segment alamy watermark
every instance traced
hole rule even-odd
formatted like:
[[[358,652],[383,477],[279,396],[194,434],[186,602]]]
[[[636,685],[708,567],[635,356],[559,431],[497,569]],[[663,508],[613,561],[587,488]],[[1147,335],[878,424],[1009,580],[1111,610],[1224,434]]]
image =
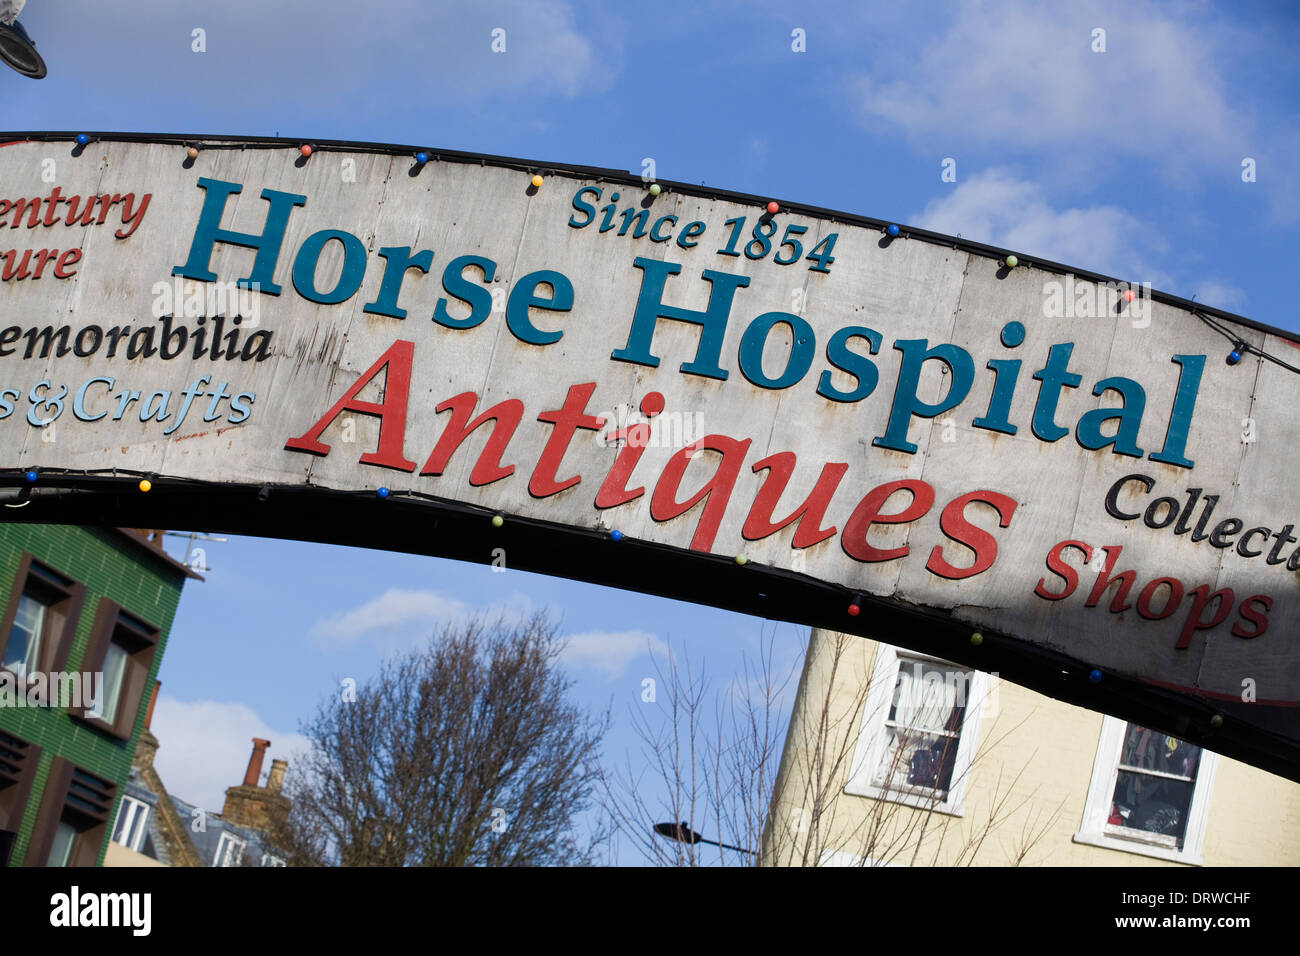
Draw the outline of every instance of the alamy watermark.
[[[1149,326],[1152,297],[1151,282],[1135,283],[1114,281],[1100,282],[1077,278],[1072,274],[1067,274],[1064,278],[1045,281],[1043,285],[1043,315],[1047,318],[1125,318],[1131,320],[1134,328],[1145,328]]]
[[[985,716],[996,717],[998,712],[998,687],[1000,683],[997,672],[987,673],[986,691],[980,699],[974,699],[973,687],[977,676],[976,671],[951,669],[946,670],[914,660],[910,665],[900,662],[899,677],[894,704],[896,712],[915,714],[938,711],[944,715],[967,711],[971,707],[981,708]],[[902,679],[908,670],[912,671],[910,681]]]
[[[706,436],[703,413],[670,411],[648,416],[630,405],[625,404],[599,414],[604,420],[604,428],[593,436],[596,442],[605,447],[620,447],[626,444],[635,447],[660,448],[679,448],[694,444]]]
[[[260,284],[255,282],[243,285],[235,281],[200,283],[177,276],[171,282],[161,281],[152,284],[151,291],[153,296],[151,313],[155,319],[164,317],[185,318],[228,316],[241,316],[243,328],[256,328],[260,322]]]
[[[0,670],[0,708],[51,708],[84,710],[89,717],[103,718],[104,682],[103,672],[51,672],[33,671],[29,673],[20,665],[13,670]]]

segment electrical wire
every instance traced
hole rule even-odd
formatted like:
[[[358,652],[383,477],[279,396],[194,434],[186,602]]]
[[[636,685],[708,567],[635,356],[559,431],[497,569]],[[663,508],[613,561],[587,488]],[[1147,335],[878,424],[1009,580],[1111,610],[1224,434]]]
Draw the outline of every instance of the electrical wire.
[[[1217,321],[1193,308],[1192,314],[1208,326],[1222,335],[1230,341],[1235,349],[1241,352],[1253,353],[1294,373],[1300,374],[1300,369],[1261,349],[1254,346],[1240,338],[1238,334],[1226,329]]]

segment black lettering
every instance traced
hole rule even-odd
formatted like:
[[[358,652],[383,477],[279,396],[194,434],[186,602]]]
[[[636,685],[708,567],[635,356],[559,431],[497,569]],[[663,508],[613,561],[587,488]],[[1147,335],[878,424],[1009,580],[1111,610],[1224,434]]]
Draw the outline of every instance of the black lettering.
[[[79,331],[74,341],[74,354],[79,357],[84,357],[94,354],[98,349],[102,341],[103,333],[100,327],[96,325],[89,325]],[[88,333],[92,333],[93,343],[88,345],[83,341],[87,338]]]
[[[1116,519],[1125,521],[1140,518],[1140,513],[1125,513],[1120,510],[1117,501],[1120,491],[1124,485],[1130,481],[1136,481],[1142,484],[1148,493],[1154,488],[1155,480],[1149,476],[1138,474],[1130,474],[1120,479],[1113,484],[1105,499],[1105,507],[1108,514]]]
[[[143,328],[136,331],[129,340],[127,350],[127,359],[133,359],[142,354],[147,357],[153,356],[157,351],[154,345],[154,330],[150,328]]]
[[[70,330],[68,326],[62,326],[57,331],[52,327],[48,326],[38,332],[35,328],[30,329],[24,334],[28,341],[24,355],[25,359],[31,359],[37,338],[43,339],[40,354],[41,359],[48,357],[56,335],[58,339],[58,345],[56,351],[56,356],[61,357],[71,351],[68,341]]]
[[[1218,548],[1223,548],[1231,546],[1230,536],[1236,535],[1243,528],[1243,523],[1240,519],[1230,518],[1222,521],[1217,525],[1209,537],[1211,546]]]
[[[1161,529],[1171,524],[1179,512],[1179,502],[1171,497],[1162,497],[1155,500],[1147,507],[1143,519],[1145,526],[1154,529]],[[1157,524],[1155,516],[1158,507],[1163,504],[1167,509],[1165,517]]]
[[[106,357],[110,358],[115,357],[120,337],[129,335],[131,326],[124,327],[113,327],[107,330],[107,335],[109,339],[109,348]]]

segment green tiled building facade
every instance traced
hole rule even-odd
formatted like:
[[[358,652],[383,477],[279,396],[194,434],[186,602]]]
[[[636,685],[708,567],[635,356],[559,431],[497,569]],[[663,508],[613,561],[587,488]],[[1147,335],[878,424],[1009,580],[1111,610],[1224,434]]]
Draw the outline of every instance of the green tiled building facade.
[[[0,710],[0,865],[101,865],[123,790],[186,577],[198,577],[162,552],[158,537],[124,529],[0,523]],[[44,705],[37,690],[40,675],[100,674],[100,706],[86,710],[84,697],[56,699],[55,680],[49,679]]]

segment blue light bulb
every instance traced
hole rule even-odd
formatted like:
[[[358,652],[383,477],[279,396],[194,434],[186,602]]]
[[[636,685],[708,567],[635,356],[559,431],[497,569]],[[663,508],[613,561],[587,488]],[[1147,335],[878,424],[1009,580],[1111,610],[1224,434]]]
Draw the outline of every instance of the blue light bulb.
[[[29,483],[35,483],[38,477],[37,472],[33,469],[27,471],[24,476],[25,480]]]
[[[1102,672],[1098,669],[1093,669],[1089,675],[1089,679],[1094,683],[1100,682],[1102,678]]]
[[[1229,354],[1227,358],[1227,363],[1230,365],[1237,365],[1241,360],[1242,354],[1238,349],[1234,348]]]
[[[417,152],[415,155],[416,162],[420,164],[424,164],[428,162],[429,157],[426,152]]]
[[[82,133],[76,136],[75,140],[78,145],[85,145],[89,143],[89,138],[86,134]]]
[[[610,539],[616,542],[622,540],[623,536],[622,532],[616,529],[610,532]]]
[[[389,488],[380,486],[377,490],[376,493],[378,497],[382,499],[386,499],[390,494]]]
[[[887,228],[886,232],[891,237],[897,237],[900,233],[900,227],[896,224],[890,224]]]

